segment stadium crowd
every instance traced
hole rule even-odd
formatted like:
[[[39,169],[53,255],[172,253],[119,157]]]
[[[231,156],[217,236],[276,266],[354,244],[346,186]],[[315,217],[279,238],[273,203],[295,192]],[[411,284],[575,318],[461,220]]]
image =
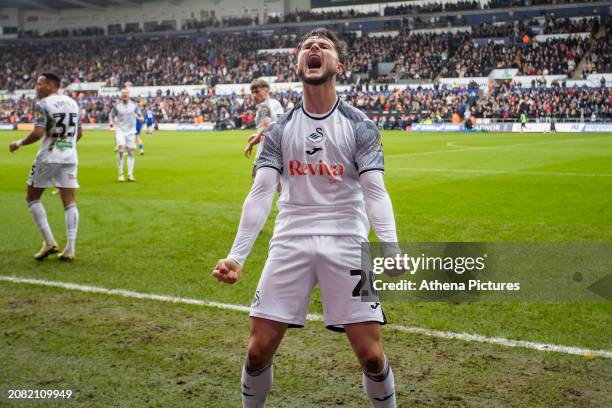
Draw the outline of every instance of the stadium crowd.
[[[587,58],[587,62],[582,74],[585,78],[588,74],[599,73],[607,73],[612,72],[612,64],[609,56],[612,54],[612,47],[609,41],[601,39],[593,46],[591,54]]]
[[[177,37],[157,38],[153,41],[141,38],[92,41],[87,40],[57,43],[5,44],[1,48],[5,57],[0,64],[0,89],[12,89],[32,88],[35,82],[34,73],[43,70],[54,70],[69,82],[107,82],[108,86],[120,86],[126,83],[145,86],[158,85],[186,85],[205,84],[211,86],[221,83],[245,83],[261,76],[275,77],[277,81],[294,82],[298,80],[293,68],[293,54],[279,53],[257,53],[258,50],[290,49],[295,46],[295,38],[291,36],[265,37],[245,34],[229,36],[210,34],[191,38]],[[393,39],[386,37],[376,37],[345,35],[344,37],[352,51],[347,62],[347,81],[356,73],[373,73],[378,62],[393,62],[396,54]],[[80,54],[79,62],[67,63],[67,54]]]
[[[396,63],[396,71],[400,79],[411,79],[415,80],[428,79],[434,79],[447,64],[453,48],[469,39],[469,34],[465,33],[450,34],[428,35],[422,34],[403,36],[394,42],[395,51],[398,56]]]
[[[437,77],[473,77],[487,76],[493,68],[519,68],[519,74],[532,75],[571,74],[590,46],[590,40],[577,38],[559,39],[550,39],[543,43],[528,39],[526,43],[520,42],[501,44],[495,41],[490,41],[483,44],[474,41],[474,35],[467,33],[403,36],[393,44],[394,54],[398,55],[396,73],[400,79],[433,79]]]
[[[486,6],[486,8],[492,9],[497,8],[522,7],[548,5],[571,4],[577,4],[594,2],[599,0],[490,0]]]
[[[456,11],[473,10],[479,8],[479,1],[459,1],[454,3],[436,3],[438,2],[417,5],[409,4],[405,4],[394,6],[388,6],[384,8],[384,16],[392,16],[409,14],[430,13],[436,13],[446,11]]]
[[[108,86],[118,86],[129,82],[136,85],[191,84],[244,83],[260,76],[273,76],[283,81],[293,81],[297,79],[291,65],[291,59],[287,56],[257,53],[258,49],[290,48],[295,42],[283,36],[267,37],[250,35],[230,36],[215,34],[195,37],[164,37],[152,39],[139,38],[72,41],[61,42],[7,43],[0,46],[3,57],[0,63],[0,89],[11,89],[32,88],[35,82],[34,73],[44,70],[56,71],[69,82],[108,82]],[[79,58],[69,57],[79,54]]]
[[[536,118],[551,117],[562,119],[576,119],[590,121],[612,119],[612,95],[609,88],[564,88],[560,86],[554,86],[550,88],[535,88],[524,89],[520,88],[500,87],[490,94],[480,99],[473,110],[473,114],[478,117],[490,118],[515,119],[519,117],[521,112],[525,112],[527,116]]]
[[[572,20],[568,18],[560,18],[551,13],[544,16],[544,19],[522,20],[511,22],[493,24],[488,22],[472,26],[472,36],[476,38],[496,38],[505,37],[519,41],[522,41],[525,35],[530,38],[536,35],[540,30],[543,34],[580,33],[596,33],[599,29],[599,17],[584,18],[577,20]]]
[[[612,46],[609,40],[612,33],[612,20],[608,19],[604,27],[605,31],[603,36],[595,40],[591,49],[591,53],[586,57],[586,64],[583,70],[583,75],[585,78],[588,74],[601,73],[607,73],[612,72],[612,64],[610,56],[612,53]]]
[[[331,11],[323,11],[319,12],[308,10],[292,12],[285,15],[284,20],[285,23],[297,22],[326,20],[347,19],[366,17],[374,17],[380,15],[376,12],[361,12],[354,9],[343,9],[345,10]]]
[[[34,73],[44,70],[56,71],[69,82],[107,82],[109,86],[120,86],[127,83],[144,86],[205,84],[211,86],[221,83],[246,83],[259,76],[274,77],[278,81],[292,82],[298,80],[293,69],[294,54],[290,53],[257,52],[260,50],[290,49],[295,46],[295,37],[291,35],[265,37],[253,34],[236,34],[231,36],[198,33],[187,37],[128,38],[109,38],[94,40],[72,40],[59,42],[3,43],[0,47],[3,57],[0,63],[0,89],[13,89],[32,88],[35,80]],[[465,33],[412,35],[404,32],[397,36],[375,37],[344,34],[350,50],[346,77],[341,80],[349,83],[357,80],[356,74],[365,74],[367,79],[374,79],[380,82],[392,82],[402,79],[432,79],[438,76],[485,76],[494,68],[518,67],[521,73],[530,75],[571,73],[590,46],[590,38],[549,39],[546,43],[537,43],[528,35],[528,26],[521,23],[496,26],[489,24],[475,26],[471,35]],[[609,68],[609,42],[599,41],[588,72],[606,72]],[[559,23],[553,18],[550,30],[594,29],[591,21]],[[497,36],[502,34],[510,39],[504,44],[493,42],[476,44],[472,38]],[[378,62],[395,62],[395,68],[387,77],[379,75],[377,67]],[[79,54],[78,60],[67,56]]]
[[[531,41],[526,44],[520,44],[507,45],[490,42],[483,46],[479,46],[469,39],[458,48],[449,59],[447,68],[442,70],[439,74],[445,77],[462,77],[485,76],[493,69],[500,68],[519,68],[519,75],[544,75],[571,74],[591,44],[588,39],[570,38],[568,39],[549,39],[542,43]]]
[[[479,1],[473,0],[463,0],[446,4],[436,2],[418,5],[406,4],[385,7],[382,13],[375,11],[361,11],[350,7],[332,11],[322,10],[300,10],[283,15],[278,13],[273,13],[264,17],[262,22],[258,16],[227,16],[219,18],[213,15],[199,19],[193,18],[184,20],[177,26],[177,21],[171,20],[161,22],[146,22],[142,27],[140,23],[111,24],[105,29],[98,26],[74,29],[63,29],[39,33],[37,30],[14,31],[21,38],[91,37],[96,36],[130,34],[146,32],[152,32],[186,30],[202,30],[212,28],[256,26],[272,24],[314,21],[323,21],[385,16],[412,16],[414,28],[437,27],[442,26],[446,22],[460,23],[463,18],[460,14],[421,18],[415,16],[419,14],[443,13],[448,12],[453,13],[470,10],[503,8],[527,6],[541,6],[545,5],[589,3],[598,0],[489,0],[481,5]]]
[[[529,88],[519,88],[508,84],[494,89],[489,93],[480,93],[477,86],[450,88],[437,86],[432,89],[418,88],[414,89],[390,90],[388,86],[369,87],[355,86],[340,94],[346,101],[367,112],[373,117],[395,117],[393,126],[425,121],[460,123],[466,117],[505,119],[517,119],[523,111],[531,118],[550,118],[580,120],[612,120],[612,94],[609,88],[587,88],[569,87],[554,82],[550,88],[537,86]],[[211,122],[218,125],[230,123],[229,127],[254,127],[256,104],[251,95],[173,95],[169,94],[135,99],[141,106],[152,110],[158,123],[174,122],[191,123]],[[79,100],[82,111],[83,123],[107,123],[109,114],[117,99],[110,97],[84,97]],[[7,99],[0,101],[0,122],[12,123],[31,122],[34,99],[22,98],[17,100]],[[302,97],[297,91],[272,94],[288,111]]]
[[[283,15],[276,13],[267,16],[261,22],[259,16],[225,17],[218,18],[214,16],[203,17],[199,20],[194,18],[185,20],[177,27],[175,21],[157,22],[147,22],[142,27],[140,23],[111,24],[105,29],[99,27],[92,27],[73,29],[65,29],[39,33],[37,30],[15,31],[20,38],[90,37],[97,36],[166,31],[187,30],[201,30],[212,28],[247,26],[258,26],[262,24],[273,24],[312,21],[326,21],[380,16],[379,12],[373,11],[366,12],[351,8],[343,8],[342,10],[328,11],[300,10]],[[480,9],[480,2],[473,0],[464,0],[451,3],[440,3],[436,2],[418,5],[406,4],[385,7],[381,14],[385,16],[413,16],[417,14],[455,12]],[[514,7],[580,3],[588,3],[598,0],[490,0],[483,4],[483,9],[490,9]],[[416,21],[413,27],[418,28],[441,26],[448,21],[458,22],[463,19],[461,15],[446,16],[442,15],[432,18],[427,18],[423,20],[418,17],[413,17]]]

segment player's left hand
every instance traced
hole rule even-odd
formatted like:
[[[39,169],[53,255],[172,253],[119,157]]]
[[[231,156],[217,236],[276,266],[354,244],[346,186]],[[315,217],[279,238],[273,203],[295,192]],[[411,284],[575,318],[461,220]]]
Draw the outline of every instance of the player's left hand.
[[[9,146],[9,151],[12,153],[19,149],[19,145],[18,142],[12,142]]]
[[[258,133],[254,133],[254,134],[249,135],[248,140],[247,138],[249,145],[258,143],[255,141],[258,139],[259,135]]]
[[[239,280],[242,267],[239,263],[232,259],[220,259],[212,272],[213,277],[217,278],[221,282],[231,284],[235,283]]]
[[[245,146],[244,153],[245,157],[249,158],[252,152],[253,146],[250,142],[246,147]]]

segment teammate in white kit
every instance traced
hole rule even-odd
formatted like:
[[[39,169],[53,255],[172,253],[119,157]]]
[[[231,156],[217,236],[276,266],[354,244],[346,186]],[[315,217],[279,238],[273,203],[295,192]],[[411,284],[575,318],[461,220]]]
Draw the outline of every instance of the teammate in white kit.
[[[77,180],[77,167],[78,163],[76,147],[77,142],[82,136],[82,131],[79,107],[75,101],[67,96],[57,94],[60,84],[60,78],[52,73],[43,73],[37,78],[36,89],[38,100],[34,108],[34,130],[25,138],[10,144],[9,148],[12,153],[22,146],[34,143],[42,138],[42,142],[28,178],[26,199],[31,213],[44,239],[42,247],[34,256],[36,260],[43,260],[51,254],[58,252],[58,247],[48,222],[45,209],[40,199],[45,189],[50,188],[55,184],[59,189],[64,208],[67,234],[67,244],[64,250],[58,255],[59,259],[70,261],[74,259],[79,216],[76,204],[75,190],[79,187]]]
[[[109,118],[111,127],[116,126],[117,165],[119,173],[118,180],[121,182],[125,181],[124,172],[124,158],[127,152],[128,160],[128,181],[135,181],[134,172],[135,161],[136,135],[136,123],[137,119],[144,122],[142,112],[139,106],[129,98],[129,90],[124,88],[121,92],[121,102],[115,105],[112,110]]]
[[[257,108],[255,120],[257,132],[248,136],[248,143],[244,151],[246,157],[250,157],[253,147],[257,145],[256,158],[259,157],[260,151],[259,145],[263,138],[264,133],[272,122],[276,121],[277,118],[284,113],[282,105],[276,100],[269,97],[269,83],[263,79],[254,79],[251,84],[251,92],[257,104]]]
[[[245,201],[237,234],[229,255],[217,263],[212,274],[222,282],[232,284],[238,280],[245,261],[269,213],[278,181],[282,183],[282,192],[278,201],[278,213],[267,259],[251,308],[251,329],[247,355],[242,372],[242,398],[244,407],[263,407],[272,384],[272,359],[288,327],[302,327],[305,321],[311,292],[316,282],[320,285],[326,326],[332,330],[345,331],[363,370],[364,389],[373,407],[396,407],[393,373],[383,351],[380,336],[380,325],[386,322],[379,302],[363,302],[355,289],[361,278],[350,271],[361,269],[361,243],[366,242],[371,225],[381,242],[398,242],[392,206],[383,181],[383,155],[379,131],[371,120],[362,112],[340,100],[336,92],[336,76],[343,74],[346,45],[331,31],[321,27],[306,34],[298,47],[297,72],[303,82],[304,98],[267,129],[261,154],[256,163],[256,175],[250,192]]]

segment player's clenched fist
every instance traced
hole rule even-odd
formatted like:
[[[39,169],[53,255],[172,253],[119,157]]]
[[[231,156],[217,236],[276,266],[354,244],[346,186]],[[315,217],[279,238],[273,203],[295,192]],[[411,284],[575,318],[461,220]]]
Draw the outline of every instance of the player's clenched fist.
[[[19,141],[15,141],[17,142],[12,142],[9,146],[9,151],[12,153],[17,150],[21,146],[21,142]]]
[[[213,270],[212,275],[220,281],[225,283],[232,284],[236,283],[239,279],[242,267],[239,263],[232,259],[221,259],[217,264]]]
[[[248,140],[247,140],[249,144],[256,144],[255,141],[259,142],[258,138],[261,136],[257,133],[255,133],[250,135],[249,134]]]

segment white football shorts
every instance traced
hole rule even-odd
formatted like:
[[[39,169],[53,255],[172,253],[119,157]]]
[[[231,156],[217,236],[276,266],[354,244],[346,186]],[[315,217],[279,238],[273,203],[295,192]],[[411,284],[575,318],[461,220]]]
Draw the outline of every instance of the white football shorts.
[[[136,138],[135,131],[133,132],[123,132],[119,130],[116,130],[116,146],[125,146],[128,148],[136,149]]]
[[[80,188],[77,179],[77,164],[67,164],[51,163],[35,162],[32,167],[31,171],[28,178],[28,185],[38,188],[50,188],[54,186],[61,188]]]
[[[271,240],[268,257],[252,303],[250,316],[286,323],[291,327],[304,327],[312,291],[316,283],[319,282],[323,304],[325,325],[329,330],[344,331],[343,324],[375,321],[386,325],[386,319],[379,302],[362,302],[358,287],[360,280],[362,238],[355,236],[298,236]]]

